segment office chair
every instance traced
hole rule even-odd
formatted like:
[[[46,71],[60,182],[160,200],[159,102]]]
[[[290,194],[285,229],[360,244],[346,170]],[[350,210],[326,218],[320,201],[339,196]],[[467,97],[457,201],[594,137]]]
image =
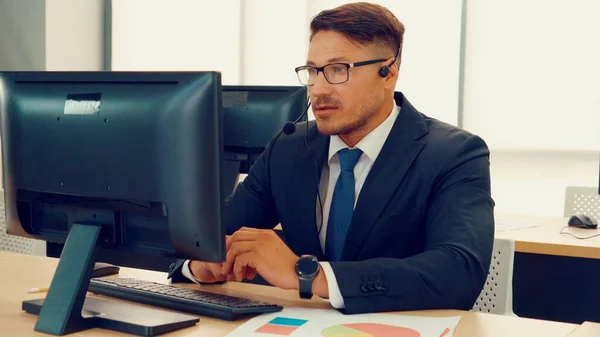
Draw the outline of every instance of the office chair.
[[[495,238],[494,243],[492,258],[486,282],[472,310],[480,312],[516,316],[513,311],[512,302],[512,288],[513,272],[514,250],[514,241],[506,239]]]
[[[585,187],[570,186],[566,187],[565,200],[564,216],[569,217],[575,214],[585,214],[593,217],[598,220],[600,220],[600,195],[598,195],[598,190],[594,187]]]

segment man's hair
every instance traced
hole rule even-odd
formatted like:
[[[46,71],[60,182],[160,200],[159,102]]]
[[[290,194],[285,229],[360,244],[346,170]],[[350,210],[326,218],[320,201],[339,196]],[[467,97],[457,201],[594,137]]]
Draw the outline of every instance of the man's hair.
[[[351,40],[357,41],[362,44],[373,43],[378,43],[390,49],[394,56],[398,53],[398,60],[399,60],[403,42],[404,26],[393,13],[386,8],[380,5],[363,2],[350,3],[331,9],[322,11],[318,15],[314,17],[310,25],[311,32],[310,37],[311,42],[315,34],[321,31],[334,31],[342,34]]]

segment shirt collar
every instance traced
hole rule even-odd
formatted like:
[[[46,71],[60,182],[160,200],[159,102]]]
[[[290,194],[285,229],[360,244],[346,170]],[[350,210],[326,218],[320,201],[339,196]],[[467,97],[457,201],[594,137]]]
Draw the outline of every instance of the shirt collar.
[[[359,149],[373,162],[375,161],[383,146],[390,132],[399,113],[399,107],[394,103],[391,112],[385,120],[356,144],[355,148]],[[349,146],[337,135],[333,135],[330,140],[328,156],[328,163],[330,163],[333,156],[342,149],[349,148]]]

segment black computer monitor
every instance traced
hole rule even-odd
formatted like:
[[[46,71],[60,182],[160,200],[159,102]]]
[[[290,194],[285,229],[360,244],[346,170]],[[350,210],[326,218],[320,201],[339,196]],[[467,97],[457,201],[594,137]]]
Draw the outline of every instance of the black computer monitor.
[[[225,193],[231,193],[240,174],[248,173],[249,169],[263,152],[266,146],[287,122],[292,122],[300,118],[307,107],[308,100],[306,87],[300,86],[223,86],[223,105],[225,160],[223,172]]]
[[[95,326],[95,320],[81,318],[81,312],[93,267],[99,247],[124,257],[124,265],[138,266],[138,262],[132,256],[187,258],[217,262],[225,259],[225,228],[222,211],[225,196],[221,174],[224,147],[222,127],[222,90],[220,73],[214,72],[138,73],[133,72],[0,72],[0,109],[7,233],[64,244],[58,266],[36,323],[36,330],[59,335]]]
[[[80,313],[94,260],[138,268],[165,271],[175,258],[190,258],[208,261],[223,261],[225,231],[222,211],[224,198],[231,192],[239,174],[245,173],[284,124],[298,119],[306,108],[306,88],[290,86],[222,86],[217,72],[0,72],[0,111],[2,122],[2,148],[8,233],[47,241],[48,255],[61,258],[35,329],[60,334],[92,326],[93,322],[82,322]]]
[[[260,86],[242,85],[236,86],[222,85],[222,93],[224,156],[221,172],[221,179],[226,196],[232,193],[238,181],[240,174],[245,174],[264,150],[267,145],[285,123],[297,120],[307,108],[307,92],[304,86]],[[151,256],[135,251],[124,254],[108,247],[99,247],[98,261],[105,262],[121,266],[129,266],[137,268],[166,272],[174,261],[170,256]],[[64,244],[60,242],[46,242],[46,254],[50,257],[60,257]]]

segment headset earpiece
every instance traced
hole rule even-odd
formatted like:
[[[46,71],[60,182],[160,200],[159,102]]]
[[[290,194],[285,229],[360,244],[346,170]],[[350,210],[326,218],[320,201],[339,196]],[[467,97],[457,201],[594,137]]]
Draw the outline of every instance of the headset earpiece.
[[[380,70],[379,75],[380,73],[380,76],[384,78],[388,76],[390,71],[388,66],[383,66]]]

